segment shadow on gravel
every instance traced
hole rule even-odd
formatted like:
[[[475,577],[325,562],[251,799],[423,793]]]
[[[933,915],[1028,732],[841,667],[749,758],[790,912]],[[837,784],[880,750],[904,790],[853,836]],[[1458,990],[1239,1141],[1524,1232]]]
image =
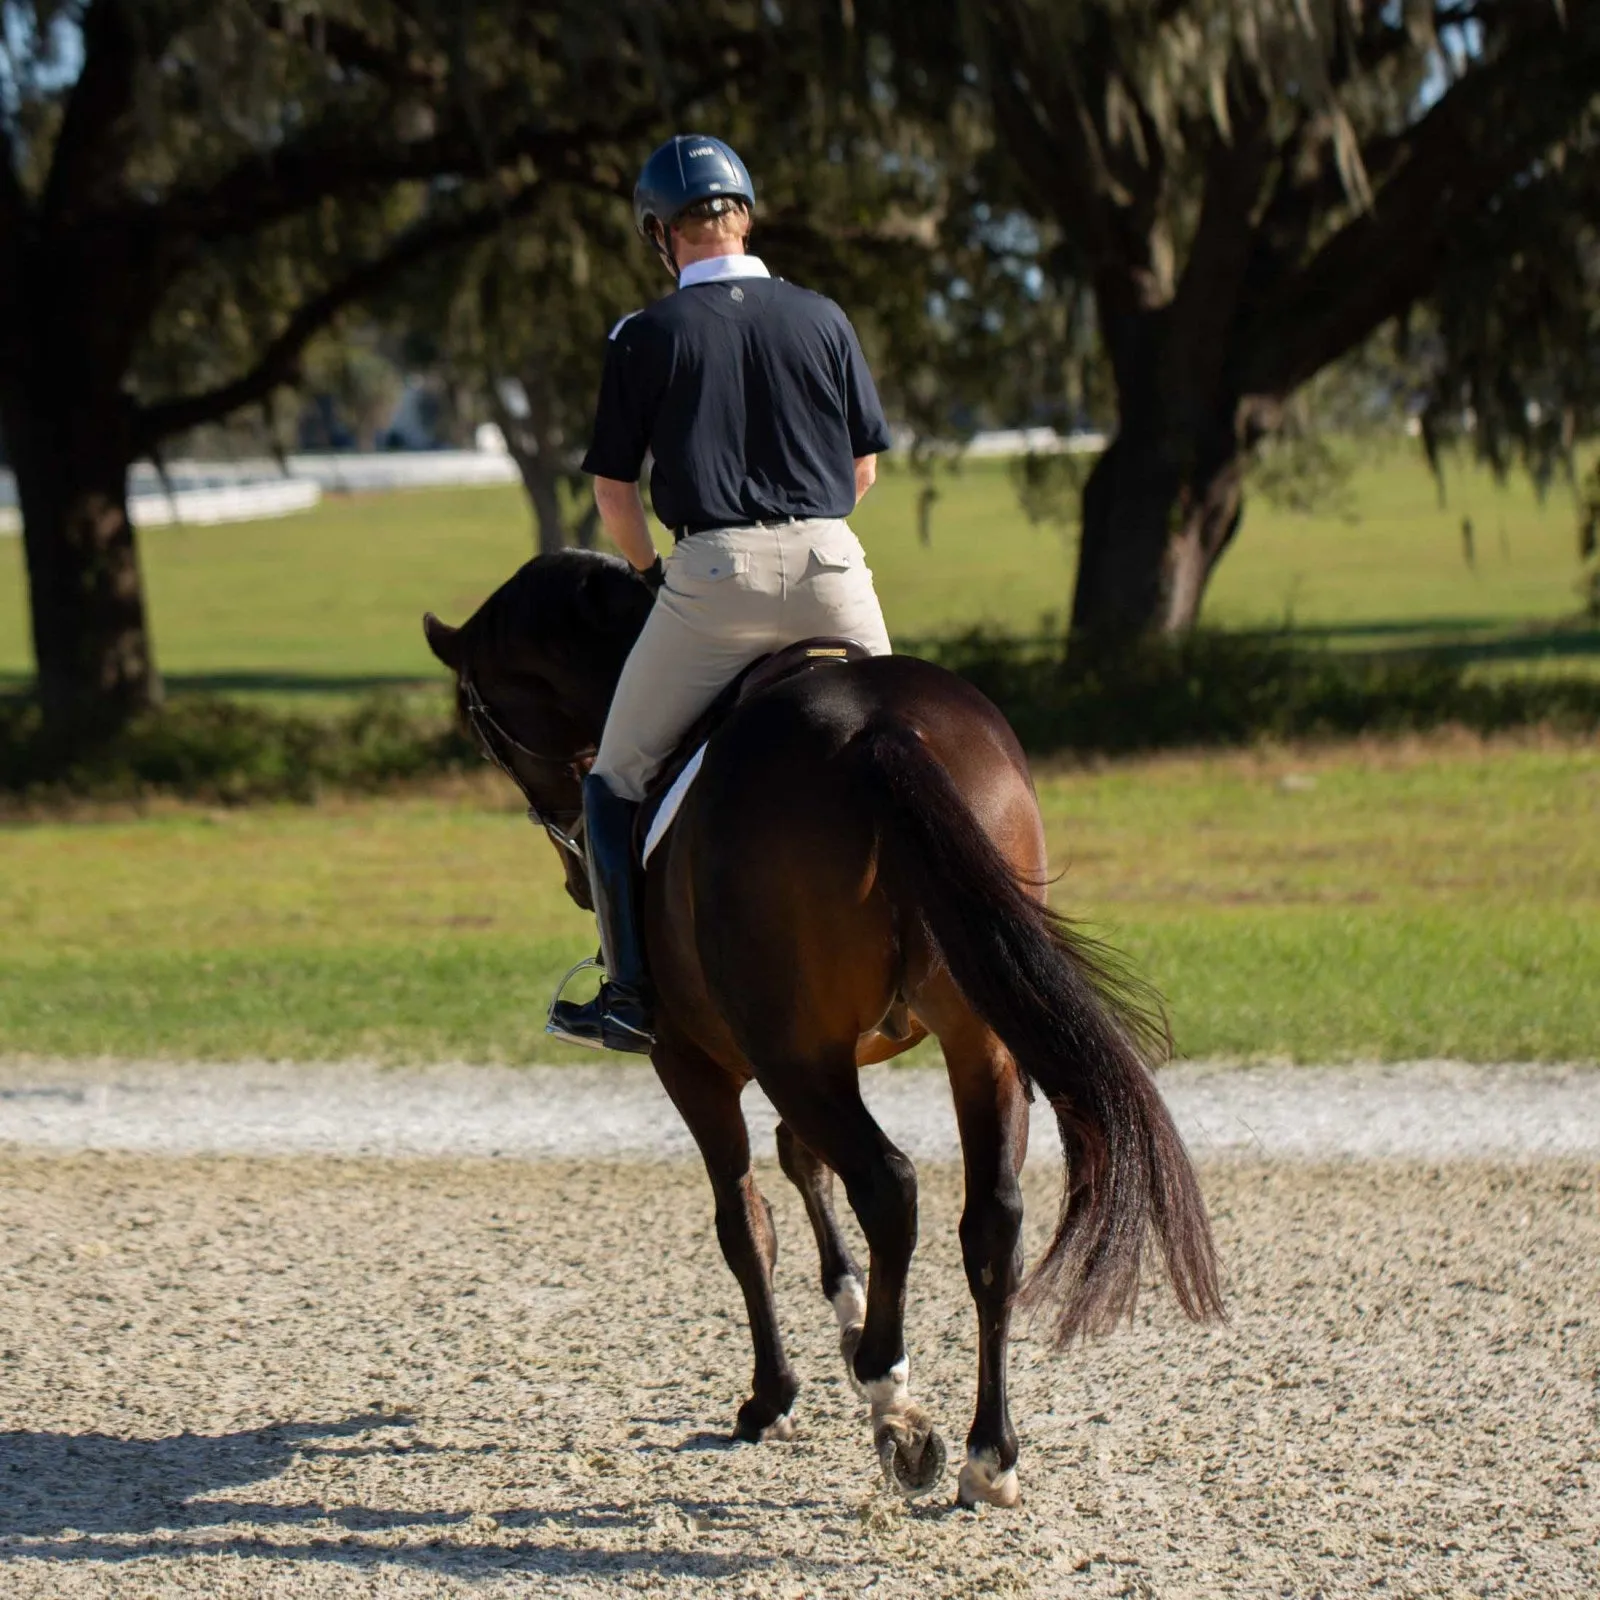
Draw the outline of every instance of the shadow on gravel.
[[[354,1568],[401,1565],[441,1573],[515,1571],[602,1577],[640,1571],[712,1581],[773,1564],[769,1557],[672,1547],[679,1537],[734,1529],[747,1517],[775,1508],[767,1501],[741,1503],[738,1509],[697,1501],[646,1503],[603,1502],[559,1508],[507,1508],[485,1522],[482,1513],[210,1498],[221,1492],[277,1477],[303,1456],[427,1455],[439,1448],[409,1441],[342,1447],[336,1442],[376,1430],[411,1426],[407,1417],[382,1412],[329,1423],[294,1423],[221,1436],[184,1434],[162,1439],[122,1439],[102,1435],[19,1431],[0,1434],[0,1564],[18,1560],[105,1563],[227,1555],[265,1560],[327,1562]],[[615,1535],[620,1529],[654,1540],[656,1548],[598,1549],[581,1543],[583,1533]],[[484,1539],[483,1533],[547,1529],[555,1536],[548,1545],[529,1538]],[[404,1529],[425,1536],[409,1543],[390,1542]]]
[[[383,1412],[329,1423],[292,1423],[219,1436],[185,1434],[159,1439],[126,1439],[94,1434],[19,1431],[0,1434],[0,1538],[47,1537],[71,1530],[80,1533],[134,1533],[235,1519],[242,1509],[235,1504],[192,1504],[205,1495],[279,1475],[302,1453],[319,1453],[316,1446],[381,1428],[410,1426],[407,1418]]]

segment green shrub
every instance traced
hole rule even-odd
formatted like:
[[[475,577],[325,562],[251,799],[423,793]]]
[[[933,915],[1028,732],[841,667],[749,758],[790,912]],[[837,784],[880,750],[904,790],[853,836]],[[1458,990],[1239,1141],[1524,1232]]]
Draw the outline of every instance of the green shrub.
[[[48,737],[36,707],[24,700],[0,701],[0,792],[45,798],[55,795],[110,799],[165,793],[232,803],[271,799],[310,800],[325,789],[372,790],[402,780],[468,768],[476,762],[476,751],[455,725],[447,703],[417,710],[395,696],[374,696],[336,717],[316,717],[209,695],[176,696],[167,706],[139,717],[110,742],[80,749],[63,748]]]
[[[1070,667],[1059,640],[1020,640],[1002,633],[976,630],[949,639],[924,642],[917,650],[969,679],[1007,715],[1025,747],[1036,754],[1066,749],[1115,753],[1189,745],[1228,745],[1261,740],[1405,732],[1456,724],[1481,733],[1545,724],[1572,731],[1600,729],[1600,680],[1581,677],[1506,678],[1490,681],[1468,678],[1465,666],[1436,656],[1372,659],[1294,645],[1287,638],[1200,632],[1174,643],[1156,643],[1094,667]]]

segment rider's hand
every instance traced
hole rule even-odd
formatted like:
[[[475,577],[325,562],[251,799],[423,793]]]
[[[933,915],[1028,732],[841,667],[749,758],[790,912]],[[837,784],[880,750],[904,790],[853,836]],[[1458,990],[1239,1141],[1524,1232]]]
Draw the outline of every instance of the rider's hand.
[[[661,557],[658,555],[648,568],[633,568],[634,575],[655,595],[664,585],[665,581],[664,565]]]

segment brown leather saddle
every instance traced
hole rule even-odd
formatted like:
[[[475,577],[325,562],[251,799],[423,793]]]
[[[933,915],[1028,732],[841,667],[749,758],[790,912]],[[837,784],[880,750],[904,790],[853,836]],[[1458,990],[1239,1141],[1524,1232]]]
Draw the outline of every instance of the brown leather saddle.
[[[634,835],[635,858],[642,856],[644,843],[664,799],[690,760],[735,708],[777,684],[811,671],[871,659],[871,652],[857,641],[844,638],[818,637],[802,640],[750,663],[691,726],[655,778],[638,814]]]

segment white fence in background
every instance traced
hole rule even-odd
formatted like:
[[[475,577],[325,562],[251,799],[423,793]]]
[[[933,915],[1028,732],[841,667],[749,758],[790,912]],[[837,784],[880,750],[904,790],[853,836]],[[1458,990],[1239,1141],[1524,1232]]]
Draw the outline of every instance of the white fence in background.
[[[1093,454],[1104,450],[1108,436],[1097,432],[1085,432],[1062,435],[1049,428],[982,431],[974,435],[965,447],[965,455],[978,458],[1007,457],[1028,454]]]
[[[140,493],[129,496],[129,516],[136,528],[170,524],[204,525],[279,517],[313,508],[321,500],[322,488],[314,482],[294,478],[223,486],[175,489],[172,493]]]
[[[1105,433],[1086,431],[1062,434],[1049,427],[982,430],[963,442],[949,440],[924,442],[922,447],[930,454],[941,459],[971,458],[978,459],[1008,458],[1029,454],[1097,454],[1106,447],[1109,438]],[[908,427],[894,427],[892,431],[892,450],[904,454],[918,444],[917,436]]]
[[[180,460],[169,463],[165,483],[148,462],[133,467],[129,479],[129,516],[137,528],[173,524],[203,525],[281,517],[313,508],[324,493],[383,492],[416,488],[509,483],[519,478],[514,462],[505,454],[465,451],[295,454],[282,463],[270,458],[207,462]],[[0,469],[0,533],[15,533],[19,527],[14,478]]]
[[[285,459],[291,478],[313,481],[325,492],[382,492],[414,488],[514,483],[520,480],[515,463],[507,454],[465,450],[399,452],[292,454]],[[209,474],[225,470],[241,479],[258,480],[282,472],[278,464],[268,458],[230,463],[180,464],[192,470]]]
[[[167,465],[166,486],[151,464],[141,462],[129,475],[129,510],[135,527],[152,527],[171,523],[203,525],[279,517],[314,508],[323,493],[379,493],[418,488],[516,483],[519,477],[514,461],[501,449],[394,452],[293,454],[282,463],[269,457],[209,462],[178,460]],[[979,432],[958,452],[974,458],[996,458],[1028,453],[1093,453],[1105,448],[1106,436],[1094,432],[1062,436],[1047,428]],[[12,475],[0,469],[0,534],[16,532],[19,524]]]
[[[131,487],[128,503],[130,520],[137,529],[175,524],[202,526],[281,517],[311,509],[321,500],[321,486],[314,481],[281,477],[270,481],[176,487],[170,493],[140,485]],[[0,488],[0,534],[17,532],[21,522],[8,484]]]

